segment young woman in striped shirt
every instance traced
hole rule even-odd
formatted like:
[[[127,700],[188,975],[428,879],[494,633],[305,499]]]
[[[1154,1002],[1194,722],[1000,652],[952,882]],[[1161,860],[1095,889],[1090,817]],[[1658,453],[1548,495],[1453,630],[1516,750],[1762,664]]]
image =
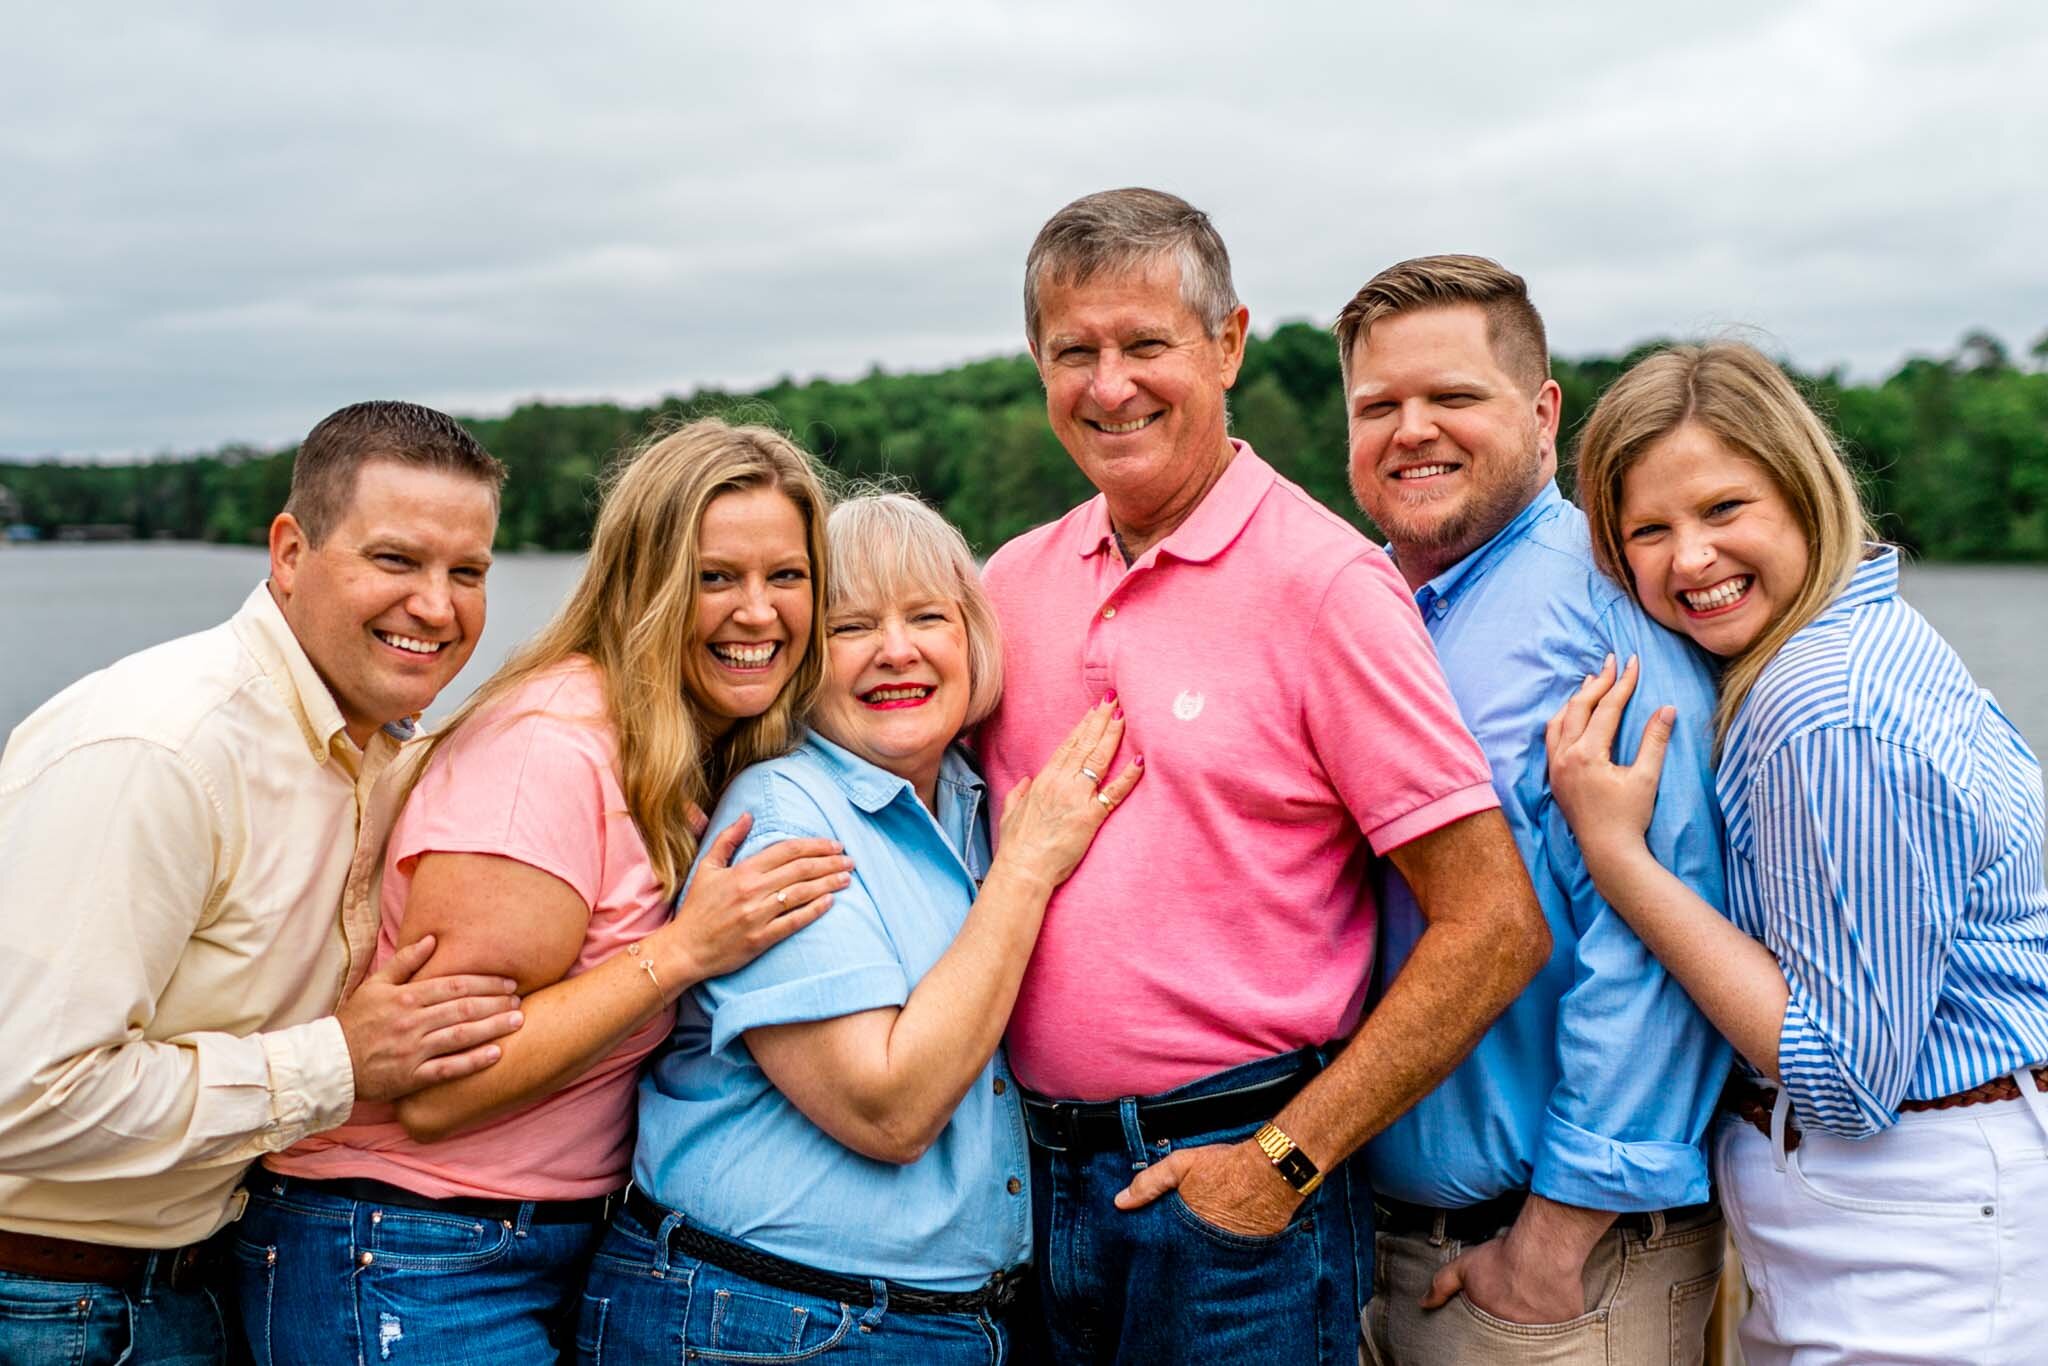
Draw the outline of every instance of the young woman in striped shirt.
[[[1633,766],[1610,761],[1617,722],[1637,680],[1635,661],[1609,661],[1548,724],[1552,785],[1599,887],[1747,1061],[1730,1082],[1727,1115],[1713,1135],[1715,1172],[1754,1299],[1741,1333],[1749,1362],[2040,1361],[2048,1338],[2048,998],[2048,889],[2044,889],[2042,769],[2015,729],[1940,636],[1898,596],[1898,550],[1874,543],[1851,476],[1826,429],[1775,365],[1747,345],[1721,343],[1660,351],[1617,380],[1590,417],[1579,451],[1579,487],[1603,569],[1633,591],[1652,616],[1722,659],[1717,789],[1730,849],[1726,918],[1652,860],[1643,839],[1670,728],[1708,720],[1658,712]]]

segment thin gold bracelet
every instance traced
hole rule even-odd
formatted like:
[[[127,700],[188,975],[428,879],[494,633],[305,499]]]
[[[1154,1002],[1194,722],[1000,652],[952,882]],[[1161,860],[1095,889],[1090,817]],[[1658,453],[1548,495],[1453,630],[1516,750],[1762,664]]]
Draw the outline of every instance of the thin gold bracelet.
[[[645,972],[651,984],[664,1004],[668,1001],[667,995],[657,975],[651,959],[643,955],[642,950],[644,941],[636,941],[626,946],[626,951]]]

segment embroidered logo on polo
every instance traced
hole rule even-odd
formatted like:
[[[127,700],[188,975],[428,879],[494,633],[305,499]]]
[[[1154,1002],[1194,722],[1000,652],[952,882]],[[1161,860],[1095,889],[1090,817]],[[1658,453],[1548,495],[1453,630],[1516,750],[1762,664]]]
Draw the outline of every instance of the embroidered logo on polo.
[[[1205,695],[1199,691],[1184,690],[1176,698],[1172,706],[1172,713],[1176,719],[1183,721],[1192,721],[1199,716],[1205,705]]]

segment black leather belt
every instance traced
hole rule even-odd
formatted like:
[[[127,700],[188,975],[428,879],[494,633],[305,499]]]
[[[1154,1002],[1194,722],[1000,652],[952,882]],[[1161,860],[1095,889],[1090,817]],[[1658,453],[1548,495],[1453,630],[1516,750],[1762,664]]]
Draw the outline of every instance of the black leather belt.
[[[204,1283],[214,1258],[210,1241],[166,1250],[120,1247],[48,1236],[0,1230],[0,1271],[54,1281],[94,1283],[135,1292],[146,1284],[152,1270],[169,1289],[181,1291]]]
[[[256,1178],[258,1184],[271,1184],[276,1193],[287,1196],[293,1188],[378,1206],[404,1208],[517,1224],[523,1206],[531,1206],[530,1224],[601,1224],[607,1221],[619,1193],[566,1201],[539,1200],[531,1201],[469,1197],[434,1198],[368,1178],[309,1179],[265,1171]]]
[[[1517,1190],[1464,1207],[1442,1208],[1413,1204],[1381,1195],[1374,1196],[1375,1231],[1399,1234],[1435,1234],[1439,1217],[1443,1220],[1442,1237],[1467,1244],[1490,1240],[1515,1221],[1529,1193]],[[1701,1218],[1717,1211],[1712,1201],[1660,1211],[1666,1225]],[[1646,1236],[1651,1230],[1651,1214],[1644,1211],[1618,1214],[1613,1227]]]
[[[1303,1049],[1293,1055],[1297,1066],[1285,1075],[1210,1094],[1189,1098],[1140,1101],[1136,1111],[1141,1136],[1147,1140],[1184,1138],[1267,1121],[1321,1070],[1321,1062],[1313,1050]],[[1121,1149],[1125,1143],[1119,1102],[1058,1102],[1023,1091],[1022,1106],[1030,1142],[1051,1151],[1098,1152]]]
[[[688,1223],[685,1216],[673,1225],[668,1238],[670,1249],[770,1286],[861,1307],[871,1307],[874,1301],[872,1281],[816,1269],[719,1236]],[[913,1314],[958,1314],[999,1313],[1013,1304],[1023,1279],[1031,1274],[1028,1264],[996,1272],[983,1286],[971,1291],[948,1292],[916,1288],[885,1280],[888,1310]],[[662,1224],[677,1212],[650,1199],[635,1187],[627,1188],[623,1208],[651,1234],[658,1237]]]

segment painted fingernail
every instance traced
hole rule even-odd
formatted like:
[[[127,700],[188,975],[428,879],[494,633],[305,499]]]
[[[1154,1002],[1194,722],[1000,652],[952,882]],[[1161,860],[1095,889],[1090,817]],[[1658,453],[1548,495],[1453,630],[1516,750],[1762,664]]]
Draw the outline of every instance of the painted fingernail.
[[[1117,696],[1117,691],[1113,688],[1106,691],[1100,703],[1105,704],[1113,703]]]
[[[1123,710],[1119,705],[1113,712],[1112,719],[1121,719],[1124,715]]]
[[[1145,757],[1141,755],[1134,760],[1134,766],[1141,768],[1145,765]]]

